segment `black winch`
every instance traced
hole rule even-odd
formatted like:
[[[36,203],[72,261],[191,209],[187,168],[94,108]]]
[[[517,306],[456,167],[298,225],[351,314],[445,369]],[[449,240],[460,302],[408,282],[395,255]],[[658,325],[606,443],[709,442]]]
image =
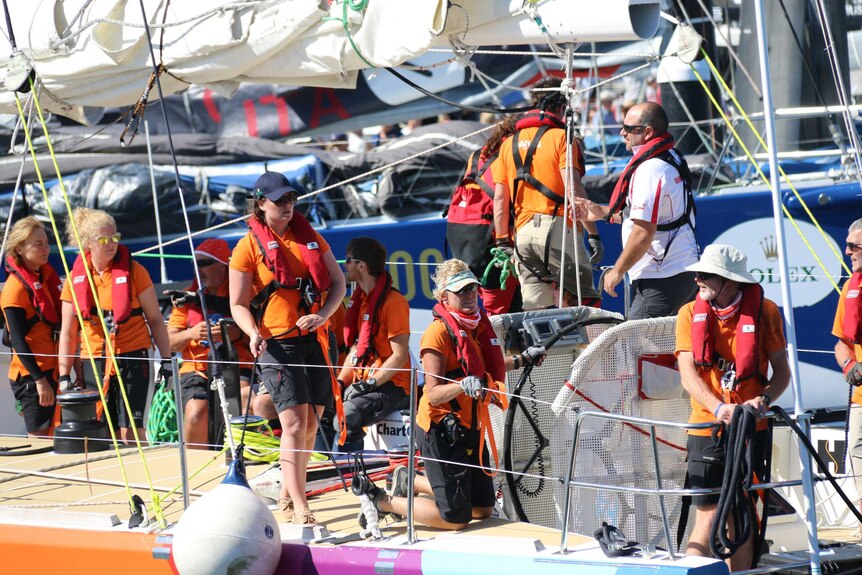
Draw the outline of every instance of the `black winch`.
[[[85,441],[87,452],[94,452],[109,449],[108,432],[105,423],[97,420],[96,415],[96,404],[99,399],[98,391],[91,390],[81,390],[58,395],[57,400],[61,408],[62,423],[54,429],[54,452],[60,454],[76,454],[85,452]]]

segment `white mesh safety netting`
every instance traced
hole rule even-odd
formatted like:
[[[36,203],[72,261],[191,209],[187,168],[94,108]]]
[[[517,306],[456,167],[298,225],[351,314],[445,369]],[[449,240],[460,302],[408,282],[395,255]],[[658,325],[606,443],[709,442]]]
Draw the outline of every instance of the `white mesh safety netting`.
[[[688,398],[653,400],[643,398],[639,392],[639,359],[645,355],[673,354],[676,317],[631,321],[615,325],[621,316],[589,307],[505,315],[491,319],[508,352],[515,351],[519,336],[523,346],[526,318],[566,313],[582,325],[580,342],[562,340],[550,350],[544,363],[532,371],[520,390],[520,399],[510,398],[510,411],[492,410],[492,422],[503,471],[496,477],[504,498],[503,511],[511,518],[557,528],[562,527],[565,473],[569,460],[574,430],[574,406],[583,411],[602,411],[636,417],[686,423],[691,409]],[[625,487],[656,488],[657,483],[649,429],[618,422],[588,418],[581,423],[573,481]],[[658,496],[614,492],[574,486],[568,522],[571,532],[591,535],[604,520],[621,528],[631,540],[665,546]],[[659,426],[657,430],[663,489],[682,489],[685,475],[686,431]],[[665,500],[671,531],[675,535],[681,504],[679,496],[666,496]],[[508,372],[508,392],[513,393],[524,370]]]
[[[550,405],[565,382],[574,361],[605,330],[622,321],[622,315],[586,306],[554,310],[547,310],[492,317],[492,322],[508,354],[517,353],[526,345],[546,340],[565,328],[576,324],[576,330],[562,338],[548,349],[548,354],[542,365],[533,369],[521,388],[520,401],[510,397],[510,408],[508,412],[492,409],[491,418],[501,465],[505,471],[498,474],[496,480],[503,493],[503,510],[508,517],[549,526],[559,525],[553,486],[563,474],[557,467],[551,452],[550,440],[556,416],[550,411]],[[517,369],[507,374],[507,391],[513,394],[525,370]]]
[[[605,411],[629,416],[682,423],[688,422],[691,401],[687,398],[653,400],[643,398],[639,392],[639,359],[644,355],[673,353],[675,345],[675,317],[625,322],[606,331],[573,363],[570,380],[573,389],[563,389],[556,399],[554,409],[560,416],[554,419],[550,449],[555,470],[564,470],[568,464],[574,429],[575,407],[583,411]],[[649,428],[621,422],[588,418],[581,422],[573,476],[574,481],[626,487],[658,488]],[[601,491],[584,487],[573,487],[568,527],[575,533],[592,533],[604,520],[623,530],[629,538],[644,543],[665,545],[659,498],[654,495]],[[680,428],[657,427],[658,453],[663,489],[683,489],[686,468],[686,432]],[[681,508],[681,496],[665,496],[665,506],[674,536]],[[560,527],[564,501],[564,486],[554,482],[554,513]]]

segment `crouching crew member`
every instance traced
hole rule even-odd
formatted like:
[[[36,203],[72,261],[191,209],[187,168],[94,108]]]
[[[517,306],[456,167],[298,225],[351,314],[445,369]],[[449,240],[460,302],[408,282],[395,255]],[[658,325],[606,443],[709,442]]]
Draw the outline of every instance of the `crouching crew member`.
[[[385,268],[387,251],[379,241],[369,237],[358,237],[351,240],[347,246],[345,264],[348,280],[357,284],[345,315],[344,326],[344,340],[352,346],[338,378],[344,390],[344,417],[347,428],[347,440],[340,450],[345,452],[362,450],[365,433],[363,428],[383,420],[391,411],[408,408],[409,404],[410,372],[409,341],[409,304],[402,294],[392,286],[392,278]]]
[[[6,262],[7,280],[0,295],[0,306],[5,317],[6,329],[13,354],[9,367],[9,379],[19,412],[24,418],[27,431],[30,436],[48,436],[52,434],[55,399],[57,388],[57,336],[60,326],[60,298],[61,282],[56,272],[48,263],[50,248],[43,223],[31,216],[15,222],[7,236],[7,253]]]
[[[676,332],[676,352],[683,387],[691,396],[691,423],[719,422],[729,425],[735,409],[741,405],[751,406],[761,417],[787,387],[790,375],[781,315],[776,304],[764,297],[762,288],[747,270],[747,257],[733,246],[714,244],[705,249],[700,261],[686,268],[695,273],[698,292],[694,301],[683,306],[679,311]],[[711,429],[688,431],[688,471],[691,489],[721,488],[725,464],[724,447],[714,442]],[[687,553],[710,557],[710,530],[717,511],[718,494],[693,496],[692,503],[696,508],[695,524],[689,539]],[[769,445],[766,420],[760,418],[756,428],[754,472],[761,480],[764,476]],[[728,561],[731,571],[751,569],[753,555],[753,534]],[[767,379],[769,366],[774,374]]]
[[[252,357],[248,345],[248,339],[237,326],[231,324],[227,329],[241,365],[211,364],[210,351],[215,347],[217,361],[225,359],[221,352],[223,347],[222,330],[217,321],[211,321],[208,336],[207,323],[198,299],[198,285],[195,279],[187,291],[196,294],[183,304],[174,306],[168,324],[168,332],[173,352],[182,352],[183,362],[179,370],[184,414],[184,436],[191,448],[205,448],[209,440],[209,399],[210,384],[213,374],[237,372],[241,391],[241,405],[244,410],[249,391]],[[209,316],[213,320],[217,317],[231,318],[228,294],[228,263],[230,255],[230,248],[225,240],[212,238],[201,243],[194,252]]]

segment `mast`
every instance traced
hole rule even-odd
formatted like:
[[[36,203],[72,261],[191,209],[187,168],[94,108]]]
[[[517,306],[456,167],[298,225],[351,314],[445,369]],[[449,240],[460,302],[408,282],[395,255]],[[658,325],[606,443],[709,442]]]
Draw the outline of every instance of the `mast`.
[[[703,89],[692,71],[692,66],[696,67],[699,74],[709,82],[711,91],[716,91],[710,70],[700,57],[691,65],[682,62],[676,57],[662,59],[657,77],[661,90],[661,104],[667,113],[670,124],[712,119],[713,111],[710,101],[703,96]],[[715,36],[713,27],[709,19],[710,15],[704,13],[701,4],[708,10],[712,10],[712,0],[679,0],[681,13],[678,20],[690,22],[695,31],[704,39],[703,48],[715,62]],[[684,154],[704,153],[705,149],[696,131],[687,125],[669,130],[674,137],[675,147]],[[676,50],[675,46],[665,46],[665,48]]]
[[[787,250],[780,191],[772,90],[763,0],[755,0],[755,9],[758,45],[761,65],[760,69],[767,145],[769,149],[770,180],[775,228],[775,235],[777,242],[782,296],[787,338],[787,348],[791,377],[791,383],[794,395],[794,416],[798,419],[803,412],[803,401],[797,353],[795,326],[787,258]],[[816,525],[816,506],[811,468],[811,458],[801,441],[797,438],[806,511],[806,524],[808,531],[811,575],[821,575]],[[809,433],[809,419],[803,418],[802,427]]]
[[[751,23],[755,22],[758,2],[742,2],[740,20],[741,31],[738,51],[742,62],[753,76],[763,75],[759,68],[762,61],[760,44],[765,43],[764,49],[783,56],[771,62],[770,80],[773,90],[774,106],[780,108],[802,106],[803,63],[793,36],[793,30],[800,34],[805,28],[807,0],[783,0],[792,25],[792,30],[778,2],[767,3],[763,17],[769,24],[769,31],[763,30],[764,39],[759,41],[760,30],[754,30]],[[741,105],[749,112],[761,109],[761,95],[742,73],[736,73],[734,90]],[[775,126],[777,141],[796,147],[800,137],[800,120],[783,120]],[[758,149],[757,138],[746,130],[741,136],[749,149]],[[759,131],[764,128],[756,121]],[[765,104],[765,94],[762,99]]]

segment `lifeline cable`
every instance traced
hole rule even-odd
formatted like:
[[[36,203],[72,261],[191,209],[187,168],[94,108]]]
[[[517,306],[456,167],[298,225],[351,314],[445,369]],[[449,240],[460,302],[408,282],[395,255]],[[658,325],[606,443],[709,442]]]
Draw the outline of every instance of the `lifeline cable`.
[[[852,512],[859,522],[862,523],[862,513],[839,486],[836,479],[829,470],[827,465],[820,456],[818,450],[811,442],[805,431],[802,430],[796,422],[784,409],[774,404],[771,409],[779,417],[788,424],[791,429],[800,439],[816,463],[819,470],[823,474],[833,487],[847,506],[848,510]]]

